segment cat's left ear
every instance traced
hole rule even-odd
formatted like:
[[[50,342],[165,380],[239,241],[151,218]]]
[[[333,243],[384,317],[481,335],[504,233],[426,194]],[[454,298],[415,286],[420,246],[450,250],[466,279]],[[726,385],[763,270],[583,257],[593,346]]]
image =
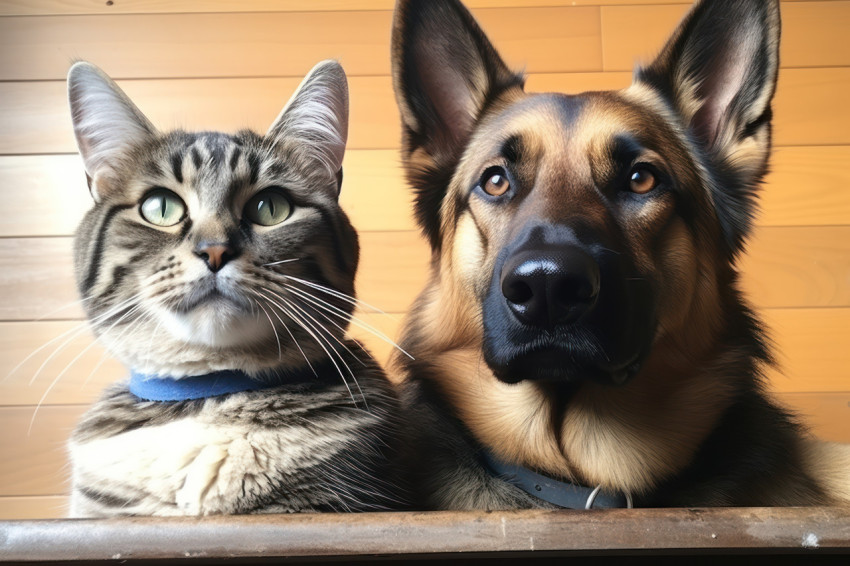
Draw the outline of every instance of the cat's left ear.
[[[69,69],[67,81],[70,107],[77,144],[84,163],[93,198],[100,200],[108,174],[121,168],[134,147],[155,136],[156,130],[150,122],[119,87],[99,68],[87,62],[78,62]]]
[[[338,61],[328,60],[316,65],[304,79],[268,131],[266,137],[283,146],[295,147],[320,164],[332,178],[341,181],[342,175],[341,171],[348,133],[349,98],[346,74]]]

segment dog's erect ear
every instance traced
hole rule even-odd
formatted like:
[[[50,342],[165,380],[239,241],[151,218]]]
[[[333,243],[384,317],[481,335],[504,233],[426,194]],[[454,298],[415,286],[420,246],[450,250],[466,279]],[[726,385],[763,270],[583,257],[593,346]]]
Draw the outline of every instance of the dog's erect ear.
[[[100,200],[102,189],[97,181],[100,176],[108,176],[114,171],[120,169],[132,148],[154,137],[156,130],[150,122],[119,87],[99,68],[87,62],[76,62],[69,71],[67,81],[69,100],[74,130],[79,151],[83,159],[91,193],[95,200]]]
[[[779,58],[780,14],[778,0],[705,0],[698,3],[686,17],[654,63],[636,72],[636,80],[655,88],[671,101],[694,139],[712,162],[712,170],[719,172],[712,195],[732,254],[741,248],[750,226],[755,206],[755,190],[766,170],[771,138],[771,102],[776,86]]]
[[[395,11],[392,36],[392,67],[394,88],[401,115],[403,134],[403,155],[409,179],[418,193],[416,206],[417,218],[434,246],[439,246],[437,213],[450,177],[477,121],[486,105],[501,93],[510,88],[522,88],[523,78],[508,69],[472,16],[457,0],[398,0]]]

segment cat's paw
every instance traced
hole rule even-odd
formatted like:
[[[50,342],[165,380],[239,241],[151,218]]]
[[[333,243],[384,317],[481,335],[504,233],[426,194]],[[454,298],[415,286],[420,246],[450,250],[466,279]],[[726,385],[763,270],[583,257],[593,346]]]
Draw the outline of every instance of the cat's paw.
[[[212,511],[204,505],[207,495],[216,483],[222,466],[228,455],[227,449],[219,444],[204,446],[186,469],[186,475],[182,487],[177,491],[175,496],[178,509],[185,515],[200,515]]]

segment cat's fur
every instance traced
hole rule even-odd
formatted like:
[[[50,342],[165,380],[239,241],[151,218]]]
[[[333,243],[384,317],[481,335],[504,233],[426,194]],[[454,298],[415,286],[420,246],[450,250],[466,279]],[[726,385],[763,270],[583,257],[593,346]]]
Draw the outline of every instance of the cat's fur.
[[[348,96],[345,74],[338,64],[328,60],[311,71],[264,137],[246,130],[236,134],[171,132],[160,134],[110,78],[89,63],[76,63],[69,72],[68,85],[74,128],[95,203],[76,233],[75,264],[78,285],[89,320],[101,343],[126,366],[148,375],[184,377],[228,369],[241,370],[259,379],[274,372],[314,371],[318,375],[305,383],[189,401],[147,402],[132,395],[125,381],[113,384],[85,415],[69,441],[72,474],[71,516],[156,515],[314,511],[358,511],[402,507],[405,494],[392,460],[400,427],[395,393],[379,367],[345,333],[354,304],[353,285],[358,259],[357,235],[338,203],[342,160],[347,136]],[[277,186],[293,206],[291,215],[279,225],[261,226],[246,218],[246,203],[260,191]],[[141,205],[156,187],[174,192],[185,204],[185,217],[172,227],[159,227],[143,218]],[[207,250],[222,252],[214,269]]]

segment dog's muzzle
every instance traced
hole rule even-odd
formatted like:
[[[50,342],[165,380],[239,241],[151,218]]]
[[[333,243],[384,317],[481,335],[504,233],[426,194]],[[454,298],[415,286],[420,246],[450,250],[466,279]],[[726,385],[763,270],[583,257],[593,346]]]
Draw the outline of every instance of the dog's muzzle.
[[[568,382],[594,381],[609,385],[622,385],[637,373],[653,329],[648,286],[636,284],[644,278],[636,277],[624,254],[612,251],[612,244],[591,238],[581,241],[572,229],[562,226],[539,224],[528,227],[502,253],[496,263],[489,290],[483,302],[485,360],[498,379],[512,384],[526,379]]]

